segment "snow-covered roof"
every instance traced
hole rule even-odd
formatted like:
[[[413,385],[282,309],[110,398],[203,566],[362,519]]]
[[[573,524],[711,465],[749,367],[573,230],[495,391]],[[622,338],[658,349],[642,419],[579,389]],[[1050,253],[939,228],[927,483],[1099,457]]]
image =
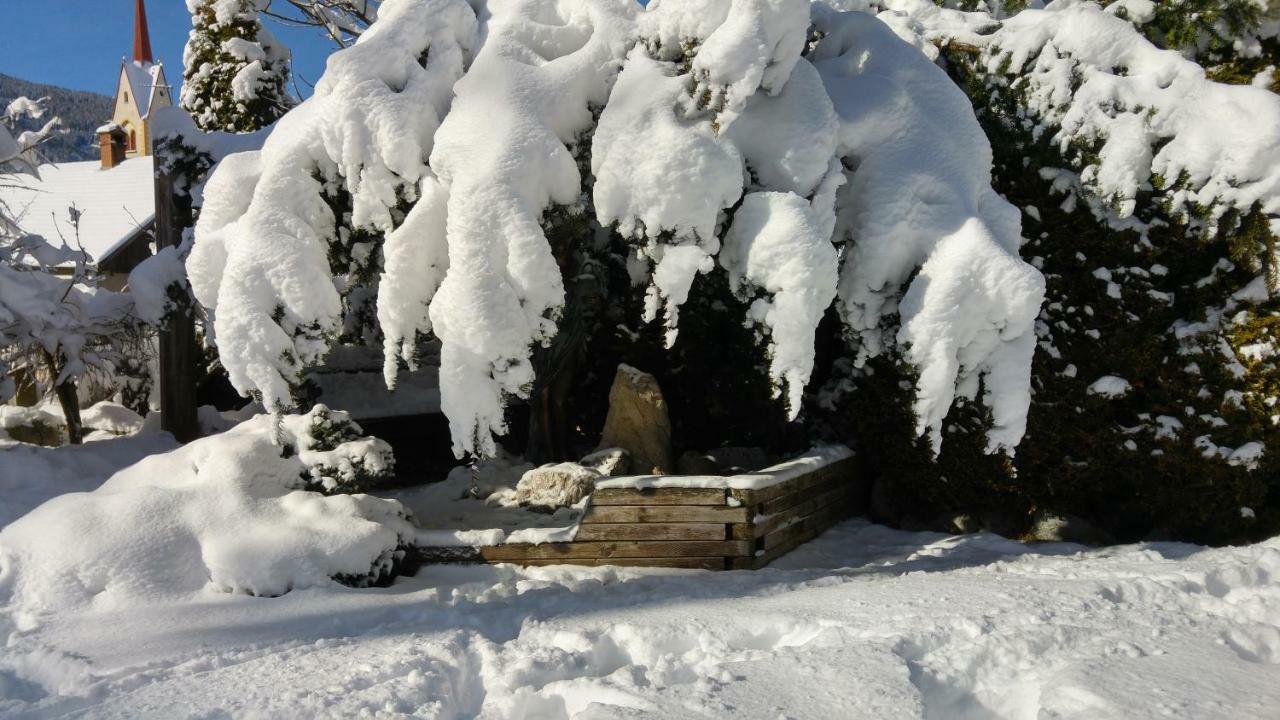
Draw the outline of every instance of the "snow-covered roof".
[[[162,65],[135,61],[126,61],[123,66],[129,83],[130,89],[138,109],[139,116],[145,119],[148,115],[152,98],[156,88],[162,84],[160,76],[162,71]]]
[[[76,232],[72,225],[68,209],[73,205],[81,212],[79,242],[95,263],[103,262],[135,236],[139,230],[153,223],[155,213],[152,157],[128,159],[112,169],[103,170],[99,161],[92,161],[44,165],[39,168],[39,178],[23,175],[6,176],[0,187],[0,199],[13,213],[20,227],[26,232],[43,236],[56,245],[64,241],[75,247]]]

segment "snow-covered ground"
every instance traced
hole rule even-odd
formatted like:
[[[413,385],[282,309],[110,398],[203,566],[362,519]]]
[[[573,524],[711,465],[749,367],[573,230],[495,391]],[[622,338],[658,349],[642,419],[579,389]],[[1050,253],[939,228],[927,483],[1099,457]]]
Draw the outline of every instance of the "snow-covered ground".
[[[1173,543],[1091,550],[1065,544],[1028,547],[990,535],[958,537],[897,531],[851,520],[764,570],[725,573],[562,567],[522,570],[509,566],[431,566],[387,589],[311,588],[271,599],[209,592],[194,601],[104,610],[47,619],[32,629],[11,633],[0,655],[0,717],[150,717],[731,718],[1275,718],[1280,695],[1280,541],[1220,551]]]

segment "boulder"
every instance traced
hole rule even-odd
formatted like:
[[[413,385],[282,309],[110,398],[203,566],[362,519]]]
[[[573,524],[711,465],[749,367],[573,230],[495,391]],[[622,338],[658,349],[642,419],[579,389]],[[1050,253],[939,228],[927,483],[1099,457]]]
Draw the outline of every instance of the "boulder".
[[[671,444],[671,425],[665,400],[655,377],[622,363],[618,368],[609,396],[609,408],[599,448],[622,448],[631,456],[631,472],[642,474],[666,474],[674,469],[673,454]]]
[[[959,513],[945,516],[942,524],[946,532],[954,534],[970,534],[980,532],[982,527],[978,520],[971,515],[966,513]]]
[[[1034,517],[1032,527],[1025,538],[1029,541],[1050,542],[1068,542],[1087,545],[1105,545],[1114,544],[1115,540],[1110,534],[1081,518],[1069,515],[1062,516],[1041,512]]]
[[[771,465],[768,456],[763,449],[755,447],[721,447],[709,451],[705,454],[714,462],[721,474],[739,474],[757,471]]]
[[[624,448],[604,448],[582,458],[578,464],[595,470],[605,477],[617,477],[630,473],[631,461],[630,455]]]
[[[518,482],[516,489],[516,500],[520,505],[551,509],[571,506],[579,502],[592,492],[596,480],[603,476],[597,470],[572,462],[545,465],[525,472]]]
[[[685,451],[677,460],[676,469],[678,474],[698,476],[709,475],[717,475],[722,474],[719,465],[710,455],[693,451]]]

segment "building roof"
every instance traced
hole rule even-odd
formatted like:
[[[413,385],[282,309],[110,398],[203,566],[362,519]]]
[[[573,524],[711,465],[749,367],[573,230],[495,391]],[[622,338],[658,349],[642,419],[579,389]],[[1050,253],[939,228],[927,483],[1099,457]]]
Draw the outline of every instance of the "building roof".
[[[100,161],[90,161],[40,166],[38,178],[25,175],[6,176],[0,187],[0,199],[12,212],[20,227],[26,232],[43,236],[54,245],[66,244],[75,249],[77,235],[70,218],[69,208],[74,205],[81,213],[79,242],[95,264],[101,264],[122,248],[141,231],[153,224],[155,213],[153,167],[152,156],[128,159],[110,170],[102,170]]]
[[[139,117],[146,119],[149,113],[152,100],[157,88],[164,85],[162,74],[163,65],[136,61],[125,61],[123,65],[132,95],[138,109]]]

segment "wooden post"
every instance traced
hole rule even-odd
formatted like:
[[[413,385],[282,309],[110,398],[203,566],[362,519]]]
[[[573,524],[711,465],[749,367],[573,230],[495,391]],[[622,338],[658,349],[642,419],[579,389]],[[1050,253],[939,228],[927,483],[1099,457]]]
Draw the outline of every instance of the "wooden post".
[[[181,442],[188,442],[199,437],[195,374],[198,352],[196,344],[193,311],[190,299],[183,294],[159,333],[161,412],[161,426]],[[155,228],[157,249],[180,245],[185,223],[181,222],[174,198],[173,181],[170,175],[159,171],[160,158],[156,158],[157,166],[155,185]]]

